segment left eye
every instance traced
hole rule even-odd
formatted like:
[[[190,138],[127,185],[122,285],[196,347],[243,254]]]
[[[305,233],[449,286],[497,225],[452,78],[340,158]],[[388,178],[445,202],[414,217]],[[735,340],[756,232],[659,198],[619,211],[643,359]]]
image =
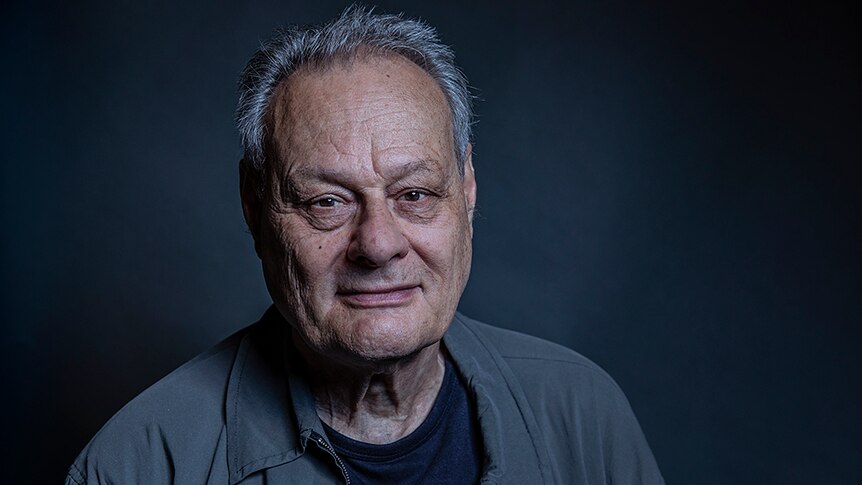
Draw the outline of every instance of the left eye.
[[[412,190],[404,193],[401,196],[402,199],[409,202],[415,202],[424,198],[428,195],[422,191],[416,190]]]

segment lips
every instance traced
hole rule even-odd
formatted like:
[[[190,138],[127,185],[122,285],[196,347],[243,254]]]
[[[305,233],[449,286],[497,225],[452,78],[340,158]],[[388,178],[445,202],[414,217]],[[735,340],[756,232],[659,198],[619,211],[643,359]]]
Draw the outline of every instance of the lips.
[[[347,304],[351,306],[365,308],[394,307],[408,305],[419,288],[418,284],[402,286],[377,288],[357,289],[342,290],[338,292],[338,296]]]

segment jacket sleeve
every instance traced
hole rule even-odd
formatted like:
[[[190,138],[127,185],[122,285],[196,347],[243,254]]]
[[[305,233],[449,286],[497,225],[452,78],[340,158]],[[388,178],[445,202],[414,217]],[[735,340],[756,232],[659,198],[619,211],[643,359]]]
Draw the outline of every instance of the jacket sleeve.
[[[85,448],[70,467],[66,477],[65,485],[79,485],[129,483],[171,483],[175,476],[174,471],[173,454],[167,439],[157,426],[148,426],[141,429],[130,427],[112,426],[110,422]]]
[[[597,411],[605,470],[607,474],[607,482],[614,484],[650,484],[663,485],[664,481],[652,452],[630,405],[622,390],[614,382],[610,381],[600,407]]]

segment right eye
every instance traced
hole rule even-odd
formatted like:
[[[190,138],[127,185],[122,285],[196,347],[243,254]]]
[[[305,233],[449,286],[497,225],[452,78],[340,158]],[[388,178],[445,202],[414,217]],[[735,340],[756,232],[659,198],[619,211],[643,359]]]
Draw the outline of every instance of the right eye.
[[[325,196],[317,199],[312,200],[309,204],[309,206],[323,208],[333,208],[338,206],[343,205],[343,202],[335,197],[331,196]]]
[[[334,194],[324,194],[306,200],[301,206],[306,218],[311,225],[322,230],[330,230],[339,227],[349,220],[355,205],[350,199]]]

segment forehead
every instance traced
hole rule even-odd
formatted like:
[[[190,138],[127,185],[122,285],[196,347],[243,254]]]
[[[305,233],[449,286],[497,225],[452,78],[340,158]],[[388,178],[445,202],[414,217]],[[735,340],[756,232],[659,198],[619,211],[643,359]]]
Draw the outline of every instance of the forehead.
[[[375,164],[409,163],[418,160],[434,160],[446,164],[455,162],[449,106],[436,81],[417,65],[399,56],[364,56],[355,60],[338,62],[322,68],[303,68],[281,83],[274,94],[271,116],[272,146],[280,166],[328,165],[332,168],[365,162]]]

